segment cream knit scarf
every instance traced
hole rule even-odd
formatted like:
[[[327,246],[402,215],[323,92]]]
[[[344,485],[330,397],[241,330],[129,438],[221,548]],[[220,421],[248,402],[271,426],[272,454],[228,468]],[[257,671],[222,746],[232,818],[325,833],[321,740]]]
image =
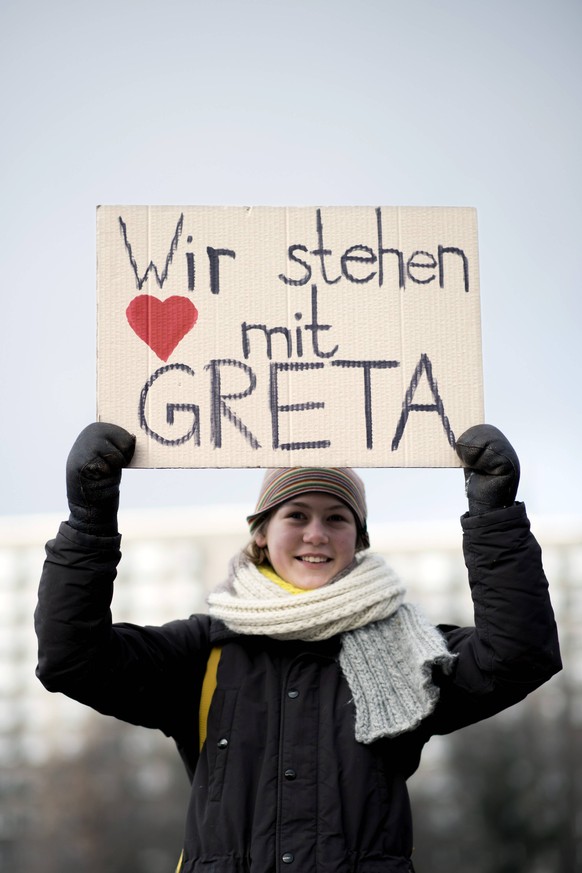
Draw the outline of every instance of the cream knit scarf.
[[[393,737],[411,730],[433,711],[440,692],[432,680],[432,667],[437,664],[447,673],[451,671],[454,658],[448,651],[444,639],[436,628],[430,624],[415,605],[404,602],[404,590],[397,577],[380,556],[367,553],[357,557],[349,569],[326,586],[294,595],[269,580],[242,553],[233,560],[228,580],[208,597],[210,615],[222,621],[233,632],[248,635],[263,635],[282,640],[319,641],[341,634],[340,666],[352,693],[356,711],[355,736],[358,742],[370,743],[382,737]]]

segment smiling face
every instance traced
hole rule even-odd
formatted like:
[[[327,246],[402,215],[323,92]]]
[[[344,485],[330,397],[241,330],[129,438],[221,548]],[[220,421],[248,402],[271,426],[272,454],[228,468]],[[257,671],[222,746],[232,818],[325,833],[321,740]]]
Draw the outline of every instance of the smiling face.
[[[325,585],[352,563],[355,554],[357,535],[356,521],[351,511],[344,503],[333,496],[317,492],[299,495],[274,510],[265,527],[255,535],[255,541],[260,548],[266,549],[272,567],[281,578],[291,584],[304,589],[316,589]]]

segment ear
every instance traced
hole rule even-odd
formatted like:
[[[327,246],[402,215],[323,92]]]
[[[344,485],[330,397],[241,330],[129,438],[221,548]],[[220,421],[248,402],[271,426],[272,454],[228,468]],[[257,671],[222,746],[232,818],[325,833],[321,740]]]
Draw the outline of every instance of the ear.
[[[267,543],[267,538],[263,532],[260,531],[256,533],[254,540],[256,544],[259,548],[265,548]]]

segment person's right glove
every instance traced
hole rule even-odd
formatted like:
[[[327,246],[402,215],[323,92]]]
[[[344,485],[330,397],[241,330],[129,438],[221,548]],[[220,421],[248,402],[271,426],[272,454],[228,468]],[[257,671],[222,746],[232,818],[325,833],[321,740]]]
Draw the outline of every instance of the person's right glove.
[[[102,536],[113,536],[117,534],[117,514],[119,503],[119,488],[122,470],[131,461],[135,448],[135,437],[117,425],[97,422],[86,427],[77,438],[68,456],[66,472],[67,494],[70,511],[69,525],[82,532]]]
[[[466,492],[470,515],[482,515],[490,511],[514,505],[520,477],[520,465],[516,452],[502,432],[492,425],[483,424],[470,427],[456,440],[456,451],[464,466]]]

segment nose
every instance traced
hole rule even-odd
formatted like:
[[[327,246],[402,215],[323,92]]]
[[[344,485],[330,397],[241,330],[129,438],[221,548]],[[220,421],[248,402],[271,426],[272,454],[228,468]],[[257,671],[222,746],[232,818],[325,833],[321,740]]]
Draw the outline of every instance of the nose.
[[[303,539],[306,543],[316,544],[327,543],[329,538],[324,525],[319,519],[312,519],[308,524],[304,532]]]

